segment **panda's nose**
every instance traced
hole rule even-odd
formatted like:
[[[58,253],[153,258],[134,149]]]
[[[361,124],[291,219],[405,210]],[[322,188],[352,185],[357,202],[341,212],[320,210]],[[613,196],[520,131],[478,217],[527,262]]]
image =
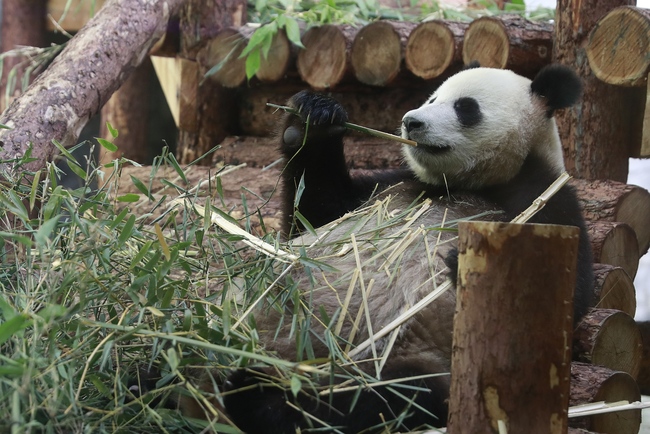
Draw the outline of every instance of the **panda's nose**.
[[[407,133],[409,133],[422,128],[424,124],[423,122],[411,116],[407,116],[403,118],[402,123]]]

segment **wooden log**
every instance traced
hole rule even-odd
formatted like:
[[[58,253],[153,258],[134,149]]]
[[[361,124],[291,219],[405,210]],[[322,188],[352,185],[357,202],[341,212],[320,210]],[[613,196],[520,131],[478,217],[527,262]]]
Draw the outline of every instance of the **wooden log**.
[[[73,37],[44,73],[40,75],[22,96],[15,100],[0,118],[1,123],[9,126],[13,129],[0,131],[0,160],[10,160],[25,153],[31,142],[33,161],[21,170],[39,170],[56,152],[51,140],[57,140],[65,146],[75,145],[79,133],[88,120],[99,111],[109,98],[142,60],[153,44],[166,31],[168,17],[181,6],[182,0],[110,0],[82,30]]]
[[[344,80],[351,73],[351,69],[349,52],[358,29],[348,25],[324,25],[310,28],[302,35],[301,42],[305,48],[298,53],[297,66],[300,77],[314,89],[322,90],[334,87]]]
[[[649,73],[647,82],[647,86],[645,102],[645,107],[643,119],[642,136],[641,145],[639,150],[633,149],[631,155],[633,157],[650,157],[650,73]]]
[[[381,20],[366,25],[358,32],[353,42],[350,55],[355,77],[362,83],[374,86],[385,86],[395,79],[400,71],[408,36],[415,26],[415,23],[395,21]]]
[[[346,110],[351,122],[391,133],[395,133],[399,128],[402,116],[408,111],[423,104],[429,95],[429,89],[420,87],[400,88],[393,87],[373,88],[357,84],[351,89],[345,85],[341,85],[330,95],[339,101]],[[280,113],[266,105],[268,103],[283,104],[294,94],[305,87],[297,83],[283,83],[282,86],[253,85],[238,89],[237,104],[239,108],[239,130],[242,135],[266,136],[276,133]],[[429,88],[433,90],[435,85],[431,84]],[[396,153],[401,147],[396,146]]]
[[[642,339],[642,354],[639,372],[637,380],[641,393],[645,395],[650,395],[650,321],[641,321],[637,323]]]
[[[574,360],[580,361],[606,367],[616,371],[628,372],[634,379],[638,375],[642,353],[641,335],[633,317],[621,311],[613,309],[602,309],[598,308],[590,310],[588,314],[584,316],[574,331],[573,348]]]
[[[198,127],[197,123],[198,113],[198,106],[197,108],[198,97],[197,93],[199,86],[199,71],[198,64],[194,61],[178,57],[173,58],[168,57],[150,56],[165,97],[176,126],[183,131],[196,132]]]
[[[36,47],[44,47],[46,43],[45,23],[46,19],[46,0],[5,0],[2,4],[2,11],[0,29],[0,52],[5,53],[23,46]],[[2,64],[2,74],[0,78],[0,114],[4,111],[15,97],[19,96],[23,90],[23,83],[30,83],[33,77],[24,77],[25,74],[31,74],[27,67],[29,60],[27,56],[17,56],[4,57]],[[26,27],[25,23],[31,23]]]
[[[636,310],[635,288],[632,280],[623,268],[609,265],[596,263],[593,267],[594,273],[594,288],[597,300],[596,307],[604,309],[616,309],[624,312],[629,316],[634,317]]]
[[[647,86],[647,77],[650,72],[650,58],[647,54],[649,49],[650,39],[650,10],[628,6],[624,6],[612,10],[596,24],[590,32],[586,52],[591,68],[596,77],[609,84],[628,86]]]
[[[551,62],[553,28],[549,23],[537,22],[531,22],[517,15],[505,15],[500,17],[482,17],[473,21],[469,26],[465,34],[463,49],[463,61],[467,64],[473,61],[478,61],[482,66],[514,70],[519,74],[532,77],[544,66]]]
[[[149,59],[145,59],[134,71],[121,87],[116,91],[105,105],[101,111],[102,121],[100,131],[101,137],[112,141],[119,149],[115,152],[110,152],[101,146],[100,153],[100,162],[104,164],[122,156],[142,164],[150,164],[153,157],[150,149],[146,146],[148,134],[148,123],[149,103],[151,99],[149,84],[154,74],[153,66]],[[114,140],[107,129],[106,122],[110,123],[120,134]]]
[[[639,389],[634,379],[627,373],[579,362],[572,362],[571,367],[571,388],[569,405],[573,406],[583,404],[602,401],[613,402],[624,400],[635,402],[640,400]],[[625,411],[569,419],[570,427],[581,428],[605,434],[638,434],[641,421],[641,410],[629,410]]]
[[[255,75],[261,82],[274,82],[284,78],[292,65],[295,65],[295,53],[289,40],[284,30],[279,30],[272,39],[271,46],[267,57],[262,56],[260,67]]]
[[[584,429],[580,428],[575,428],[569,427],[568,430],[568,434],[599,434],[592,431],[588,431]]]
[[[617,6],[634,4],[634,0],[605,0],[594,3],[576,2],[569,0],[559,0],[556,9],[555,39],[553,54],[554,62],[566,65],[574,69],[582,79],[584,88],[581,101],[575,106],[558,112],[555,116],[563,146],[566,166],[569,173],[580,178],[593,179],[608,179],[625,182],[627,178],[629,156],[640,149],[645,97],[645,89],[614,86],[603,82],[596,77],[589,66],[585,50],[588,43],[589,33],[601,17]]]
[[[413,74],[424,79],[431,79],[436,78],[448,71],[451,66],[462,62],[462,54],[463,38],[468,26],[466,23],[438,20],[422,22],[410,32],[407,42],[404,56],[406,66]]]
[[[571,183],[577,192],[581,208],[586,219],[596,221],[619,222],[628,224],[634,231],[638,240],[640,254],[647,252],[650,245],[650,226],[647,221],[650,214],[650,193],[644,188],[619,182],[607,180],[587,180],[573,179]]]
[[[238,28],[246,23],[247,2],[243,0],[184,0],[184,6],[180,12],[180,51],[183,57],[194,61],[198,53],[206,43],[214,38],[225,29],[231,27]]]
[[[573,311],[572,304],[579,232],[575,227],[548,225],[523,225],[489,222],[465,222],[459,224],[459,265],[456,314],[454,324],[448,433],[453,434],[498,432],[498,421],[503,422],[508,433],[565,433],[567,429],[567,409],[569,396],[570,348],[565,344],[567,336],[571,336]]]
[[[246,69],[245,65],[246,59],[239,57],[246,46],[246,39],[240,32],[238,28],[231,27],[223,30],[215,37],[209,40],[204,47],[199,50],[196,56],[201,72],[201,76],[205,76],[208,80],[227,88],[235,88],[241,86],[246,80]],[[211,72],[211,68],[219,66],[219,69]]]
[[[622,267],[632,279],[635,277],[639,264],[638,242],[635,234],[631,227],[624,223],[614,222],[589,222],[587,227],[592,246],[594,262],[618,266]]]

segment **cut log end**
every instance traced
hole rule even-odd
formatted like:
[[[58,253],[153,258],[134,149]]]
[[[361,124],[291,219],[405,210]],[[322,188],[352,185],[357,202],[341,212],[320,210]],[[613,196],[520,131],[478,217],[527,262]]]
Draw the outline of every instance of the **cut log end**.
[[[348,63],[347,58],[347,43],[345,35],[339,27],[331,25],[313,27],[306,32],[302,38],[304,49],[299,52],[297,63],[298,71],[302,79],[315,89],[327,89],[333,87],[342,80],[346,72]]]
[[[630,226],[624,223],[612,222],[602,222],[590,222],[588,225],[588,232],[591,242],[594,255],[594,262],[618,266],[622,267],[632,279],[635,276],[638,268],[639,258],[638,240],[634,231]]]
[[[377,86],[384,86],[395,78],[399,72],[402,58],[400,37],[391,24],[384,21],[378,21],[368,25],[361,29],[354,40],[351,51],[351,63],[356,77],[361,83]]]
[[[594,264],[595,289],[598,301],[596,307],[604,309],[616,309],[624,312],[634,318],[636,308],[635,288],[633,281],[626,272],[622,268],[604,264]]]
[[[206,72],[215,66],[220,65],[219,69],[208,76],[209,79],[225,87],[232,88],[242,85],[246,81],[245,59],[239,58],[246,44],[245,39],[236,29],[229,28],[223,30],[219,35],[211,40],[204,48],[200,50],[197,56],[197,60],[202,68],[202,72]]]
[[[284,30],[280,30],[272,39],[271,45],[267,58],[262,58],[259,70],[257,71],[256,76],[261,82],[274,82],[279,80],[285,76],[291,60],[291,44]]]
[[[573,362],[571,366],[571,382],[570,405],[576,405],[599,401],[614,402],[625,400],[629,402],[640,401],[639,389],[634,379],[626,372],[614,371],[607,368],[577,362]],[[617,434],[638,434],[641,421],[641,410],[631,410],[620,412],[608,413],[581,418],[574,418],[569,420],[570,426],[577,428],[583,428],[593,432]]]
[[[574,334],[574,355],[581,361],[607,367],[613,370],[627,372],[634,378],[638,375],[642,356],[642,341],[640,332],[633,318],[622,311],[611,309],[592,309],[579,323]]]
[[[611,11],[595,26],[590,34],[586,52],[591,69],[598,78],[608,83],[616,85],[639,86],[645,85],[647,75],[650,70],[650,59],[647,55],[650,38],[650,11],[631,7],[621,7]]]
[[[509,40],[508,35],[504,26],[499,20],[481,18],[472,22],[468,28],[465,37],[463,49],[463,60],[466,65],[473,61],[478,61],[483,67],[506,68],[509,57]]]
[[[452,63],[457,54],[454,35],[450,29],[439,22],[433,21],[422,23],[416,27],[410,35],[407,44],[405,54],[405,61],[407,68],[417,76],[426,79],[433,79],[443,74]]]

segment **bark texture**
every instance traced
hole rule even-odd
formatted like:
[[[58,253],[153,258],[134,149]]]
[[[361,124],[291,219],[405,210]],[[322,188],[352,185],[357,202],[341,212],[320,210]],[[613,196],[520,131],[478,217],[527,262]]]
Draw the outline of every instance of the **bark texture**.
[[[567,428],[567,407],[569,398],[570,348],[565,342],[572,332],[572,302],[578,241],[578,228],[549,225],[519,225],[502,223],[469,222],[459,224],[459,279],[453,341],[452,370],[448,432],[452,434],[491,434],[498,431],[498,424],[502,422],[509,433],[565,433]]]
[[[28,165],[29,170],[38,170],[53,156],[55,148],[51,143],[54,138],[66,146],[74,144],[82,128],[90,118],[97,113],[146,55],[153,44],[166,30],[169,16],[182,4],[184,0],[112,0],[68,43],[64,50],[20,98],[16,99],[0,118],[0,123],[10,126],[11,130],[0,130],[0,159],[12,159],[23,155],[31,142],[35,160]]]
[[[583,81],[584,89],[582,100],[579,104],[555,114],[562,140],[567,168],[570,174],[581,178],[594,179],[609,179],[622,182],[627,180],[629,156],[640,148],[645,90],[634,88],[623,88],[604,83],[596,77],[590,68],[585,49],[588,43],[589,34],[600,18],[616,6],[633,5],[634,0],[605,0],[597,2],[574,2],[570,0],[558,0],[556,12],[555,39],[553,56],[554,61],[576,69]]]

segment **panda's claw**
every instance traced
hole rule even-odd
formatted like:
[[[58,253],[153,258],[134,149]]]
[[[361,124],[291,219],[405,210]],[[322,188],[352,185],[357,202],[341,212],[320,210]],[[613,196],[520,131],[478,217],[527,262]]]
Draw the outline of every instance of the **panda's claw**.
[[[337,125],[342,126],[348,119],[347,113],[338,101],[328,96],[307,91],[300,91],[290,99],[289,105],[298,110],[301,119],[304,123],[308,123],[312,126],[320,126]]]

